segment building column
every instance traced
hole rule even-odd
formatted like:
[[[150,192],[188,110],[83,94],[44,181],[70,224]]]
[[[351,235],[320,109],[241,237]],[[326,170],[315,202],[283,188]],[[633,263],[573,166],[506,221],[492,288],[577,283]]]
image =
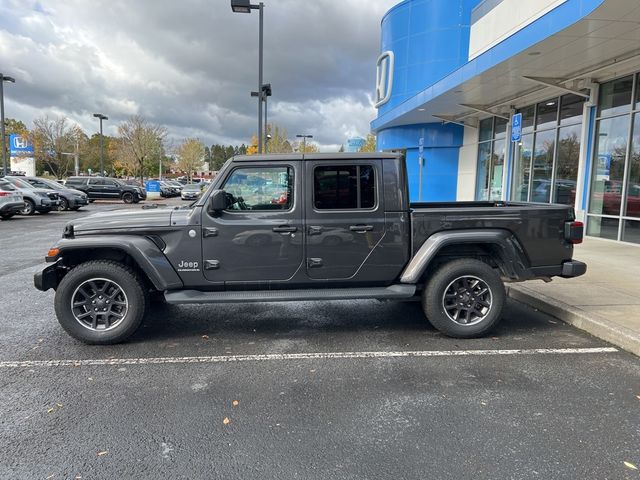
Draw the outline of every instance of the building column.
[[[599,84],[591,84],[589,100],[583,104],[583,114],[581,138],[581,145],[578,166],[578,174],[576,184],[576,194],[575,203],[576,217],[582,221],[586,221],[586,211],[588,206],[592,165],[593,163],[595,143],[595,121],[599,91]]]

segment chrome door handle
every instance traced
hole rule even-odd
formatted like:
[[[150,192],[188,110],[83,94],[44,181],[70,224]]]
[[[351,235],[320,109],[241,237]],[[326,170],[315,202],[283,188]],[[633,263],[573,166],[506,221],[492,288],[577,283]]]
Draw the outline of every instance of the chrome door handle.
[[[350,231],[356,232],[359,233],[363,233],[367,231],[372,231],[374,227],[371,225],[353,225],[349,227]]]

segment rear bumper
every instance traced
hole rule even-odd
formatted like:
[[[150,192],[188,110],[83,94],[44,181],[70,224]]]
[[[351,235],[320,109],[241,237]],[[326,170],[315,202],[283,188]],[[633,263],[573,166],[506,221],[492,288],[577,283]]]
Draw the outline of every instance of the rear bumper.
[[[557,276],[565,278],[571,278],[580,276],[586,273],[587,269],[587,265],[583,262],[575,260],[569,260],[571,261],[566,261],[559,265],[536,267],[531,267],[532,278],[547,278]]]
[[[564,278],[568,278],[577,277],[585,274],[587,270],[587,265],[581,261],[571,260],[573,261],[564,262],[562,266],[562,271],[560,276]]]
[[[1,204],[0,209],[0,214],[13,214],[18,213],[23,210],[25,206],[24,202],[13,202],[9,203]]]

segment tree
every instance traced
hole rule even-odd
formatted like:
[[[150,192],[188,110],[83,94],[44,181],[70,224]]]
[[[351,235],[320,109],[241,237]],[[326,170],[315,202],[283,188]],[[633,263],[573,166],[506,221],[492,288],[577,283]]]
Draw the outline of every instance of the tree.
[[[118,140],[118,149],[119,159],[126,165],[134,170],[140,176],[140,180],[143,181],[145,166],[149,168],[149,162],[153,162],[156,166],[164,155],[164,142],[167,132],[164,127],[149,122],[139,115],[135,115],[125,122],[118,126],[119,139]]]
[[[179,158],[178,165],[179,169],[186,173],[189,182],[191,182],[193,172],[198,170],[203,164],[205,153],[205,148],[202,142],[195,138],[186,138],[180,145],[177,150],[177,154]]]
[[[361,148],[360,147],[359,152],[375,152],[376,150],[376,136],[372,134],[368,133],[365,142]]]
[[[267,127],[267,133],[272,137],[268,140],[267,153],[293,153],[293,147],[287,136],[287,132],[285,129],[273,124],[269,124]]]
[[[90,169],[95,172],[100,171],[100,158],[101,154],[100,139],[100,133],[94,133],[90,138],[83,134],[79,144],[80,152],[80,161],[83,169],[86,170]],[[112,174],[116,174],[115,162],[117,158],[117,138],[104,135],[104,169]],[[126,174],[126,172],[122,172],[118,175]]]
[[[251,139],[251,144],[247,147],[246,152],[247,155],[254,155],[258,153],[258,140],[257,138],[254,134]]]
[[[45,164],[54,176],[61,178],[70,171],[73,164],[73,157],[63,153],[75,153],[83,134],[82,130],[77,126],[71,125],[66,117],[50,117],[47,115],[34,120],[34,127],[31,133],[31,139],[34,145],[34,149],[36,160]]]
[[[319,150],[316,144],[308,140],[306,141],[298,141],[294,143],[293,150],[299,153],[317,153]]]

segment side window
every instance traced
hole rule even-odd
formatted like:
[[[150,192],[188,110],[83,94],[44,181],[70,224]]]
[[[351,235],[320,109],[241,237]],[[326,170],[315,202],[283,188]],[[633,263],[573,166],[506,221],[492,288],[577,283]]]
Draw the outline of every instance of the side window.
[[[111,187],[119,186],[112,180],[103,180],[103,184],[106,186]]]
[[[89,185],[94,186],[94,185],[97,186],[104,185],[105,183],[103,179],[96,178],[94,179],[90,179],[88,182]]]
[[[294,176],[292,167],[281,166],[283,167],[253,167],[239,168],[233,171],[226,181],[222,188],[230,197],[232,204],[227,210],[251,210],[255,211],[274,210],[289,210],[293,203],[293,184]]]
[[[345,165],[343,166],[319,166],[314,169],[314,205],[316,209],[324,210],[369,209],[375,207],[376,199],[375,168],[371,165]]]

